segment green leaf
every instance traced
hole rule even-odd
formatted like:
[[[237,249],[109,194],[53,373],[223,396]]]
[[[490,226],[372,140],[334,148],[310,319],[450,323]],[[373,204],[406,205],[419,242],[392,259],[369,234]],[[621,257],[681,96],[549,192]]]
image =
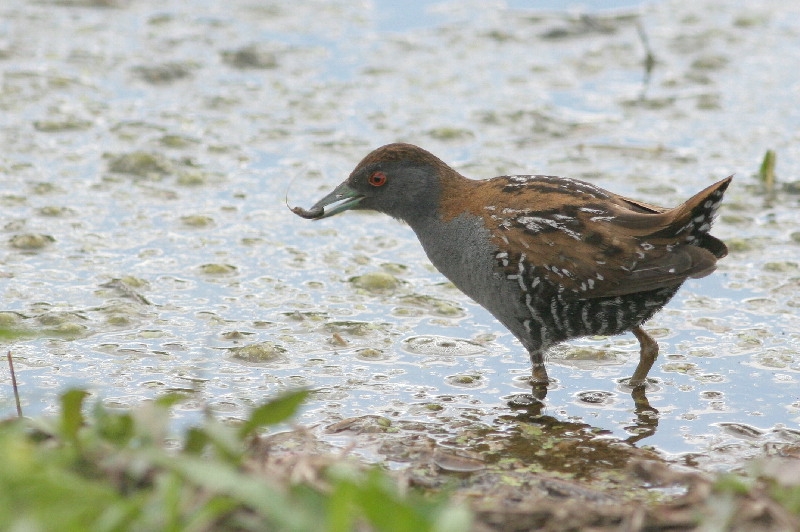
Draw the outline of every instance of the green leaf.
[[[62,394],[61,399],[62,412],[61,417],[61,432],[63,438],[77,444],[77,434],[84,422],[82,411],[83,400],[90,394],[84,390],[73,389]]]
[[[203,504],[200,508],[193,511],[191,516],[187,520],[183,529],[188,531],[195,530],[216,530],[215,524],[222,520],[228,514],[238,508],[238,501],[228,497],[217,496],[211,499]]]
[[[192,427],[187,430],[183,450],[189,454],[200,454],[205,448],[209,440],[209,438],[205,431],[200,428]]]
[[[434,529],[438,532],[459,532],[473,529],[473,521],[471,511],[464,505],[447,505],[439,513],[436,517],[434,525]]]
[[[349,481],[342,481],[334,483],[332,491],[327,501],[327,532],[348,532],[354,529],[353,525],[356,515],[355,506],[358,489],[354,483]]]
[[[425,519],[423,515],[425,504],[422,500],[411,501],[402,499],[397,492],[396,488],[385,474],[380,469],[375,468],[368,472],[366,480],[359,486],[358,501],[362,511],[371,524],[377,529],[388,532],[421,532],[432,529],[432,523]]]
[[[772,150],[767,150],[764,157],[758,173],[758,178],[768,189],[772,189],[775,184],[776,151]]]
[[[161,453],[153,453],[150,458],[163,467],[179,474],[187,481],[192,483],[213,495],[226,495],[247,506],[264,518],[276,524],[277,530],[294,531],[319,530],[309,512],[297,507],[280,491],[262,479],[242,472],[229,465],[187,455],[179,456],[171,456]]]
[[[220,459],[230,464],[236,465],[240,464],[243,457],[244,449],[241,439],[235,429],[213,418],[208,418],[200,429],[206,438],[207,444],[211,444],[216,452],[216,456]]]
[[[124,446],[134,436],[134,420],[128,412],[118,413],[111,412],[104,408],[99,401],[94,409],[94,421],[95,431],[104,439],[119,446]]]
[[[175,392],[170,392],[172,393],[167,393],[155,399],[154,403],[158,406],[168,409],[179,403],[187,400],[189,395],[185,393]]]
[[[714,489],[719,492],[724,493],[729,493],[737,495],[746,495],[750,492],[750,487],[749,485],[752,481],[744,477],[731,473],[719,475],[714,484]]]
[[[274,425],[282,422],[294,416],[300,406],[311,393],[309,390],[298,390],[286,393],[271,401],[255,409],[251,414],[248,420],[240,427],[239,432],[240,437],[244,438],[252,433],[260,427]]]

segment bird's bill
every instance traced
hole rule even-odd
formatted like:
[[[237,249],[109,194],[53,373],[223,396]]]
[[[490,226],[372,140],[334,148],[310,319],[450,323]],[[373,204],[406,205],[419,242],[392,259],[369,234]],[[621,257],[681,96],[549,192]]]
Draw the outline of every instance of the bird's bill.
[[[344,183],[342,183],[331,192],[316,203],[308,211],[299,207],[292,209],[294,213],[304,218],[317,220],[329,217],[339,213],[356,207],[365,197]],[[330,209],[325,208],[332,205]]]

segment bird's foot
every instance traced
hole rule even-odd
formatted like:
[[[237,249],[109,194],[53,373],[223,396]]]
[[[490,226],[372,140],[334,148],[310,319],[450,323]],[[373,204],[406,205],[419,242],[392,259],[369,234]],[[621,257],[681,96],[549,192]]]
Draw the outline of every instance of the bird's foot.
[[[533,363],[532,366],[532,373],[530,381],[531,385],[541,385],[546,386],[549,384],[550,380],[545,367],[543,363]]]
[[[628,380],[626,384],[631,388],[636,389],[640,389],[644,390],[647,386],[647,378],[641,378],[637,379],[632,377]]]

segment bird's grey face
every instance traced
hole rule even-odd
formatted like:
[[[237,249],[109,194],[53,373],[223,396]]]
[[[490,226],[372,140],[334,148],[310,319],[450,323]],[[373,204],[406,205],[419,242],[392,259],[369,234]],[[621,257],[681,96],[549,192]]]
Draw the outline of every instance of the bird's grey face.
[[[375,210],[406,221],[434,212],[438,203],[440,187],[436,168],[423,161],[417,161],[410,159],[385,161],[377,160],[369,161],[369,156],[351,174],[348,179],[316,203],[310,210],[294,209],[295,213],[310,219],[320,219],[332,216],[346,210]]]

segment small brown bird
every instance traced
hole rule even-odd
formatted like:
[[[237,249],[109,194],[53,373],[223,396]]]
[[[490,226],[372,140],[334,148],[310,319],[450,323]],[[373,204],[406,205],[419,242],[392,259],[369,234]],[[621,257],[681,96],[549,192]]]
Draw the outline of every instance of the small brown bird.
[[[461,290],[493,314],[528,350],[532,364],[532,382],[539,385],[549,382],[542,355],[553,345],[572,338],[590,335],[615,335],[630,330],[640,343],[640,360],[628,384],[641,387],[657,356],[658,345],[641,326],[670,300],[686,279],[703,277],[714,271],[717,260],[727,254],[726,244],[709,234],[713,219],[732,176],[713,184],[675,208],[667,209],[624,197],[579,180],[544,175],[515,175],[475,181],[464,177],[434,155],[414,145],[396,143],[377,148],[358,164],[347,180],[308,210],[297,207],[292,211],[305,218],[322,219],[349,209],[373,209],[409,223],[434,266]]]

